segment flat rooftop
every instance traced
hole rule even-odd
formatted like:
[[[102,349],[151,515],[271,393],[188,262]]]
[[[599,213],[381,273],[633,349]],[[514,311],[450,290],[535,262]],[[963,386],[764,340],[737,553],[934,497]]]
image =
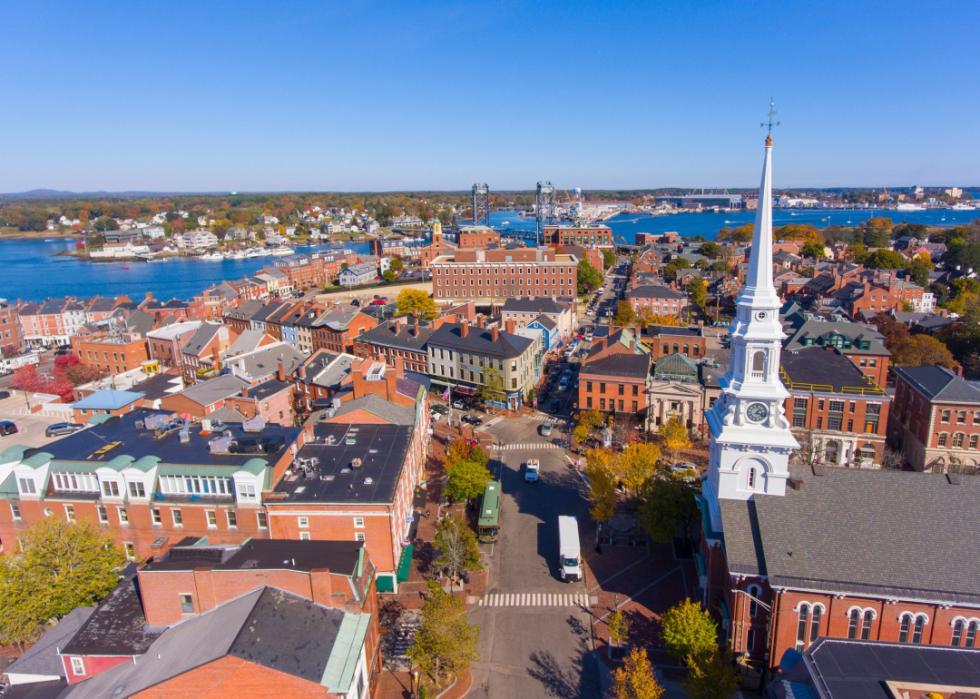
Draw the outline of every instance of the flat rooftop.
[[[328,569],[336,573],[355,575],[365,543],[353,541],[331,541],[271,539],[252,539],[238,546],[229,546],[201,544],[199,540],[192,544],[174,546],[160,559],[151,560],[142,570],[147,571],[181,571],[208,568],[219,570],[257,570],[288,569],[308,572],[314,569]]]
[[[298,468],[299,474],[281,480],[266,501],[270,506],[280,502],[336,503],[390,503],[394,497],[396,484],[400,475],[411,438],[413,426],[382,424],[344,424],[319,422],[314,425],[314,440],[305,444],[300,450],[294,463],[300,466],[305,463],[307,468]]]

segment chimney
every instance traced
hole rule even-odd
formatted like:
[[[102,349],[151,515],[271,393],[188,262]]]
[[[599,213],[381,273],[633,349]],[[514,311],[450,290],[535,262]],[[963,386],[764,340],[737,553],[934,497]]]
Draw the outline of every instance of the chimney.
[[[629,343],[629,348],[631,351],[635,351],[636,342],[634,337],[631,337]]]
[[[460,336],[464,338],[468,336],[467,335],[469,330],[469,325],[468,321],[464,321],[460,327]]]
[[[241,395],[244,398],[248,398],[249,394],[249,389],[248,385],[247,385],[242,388]]]
[[[317,568],[310,571],[309,577],[311,592],[311,600],[313,603],[331,607],[335,606],[332,597],[332,575],[330,570],[326,568]]]
[[[505,321],[505,331],[509,334],[514,334],[516,331],[516,322],[512,319],[508,319],[510,320]]]
[[[281,382],[286,382],[286,375],[284,363],[280,360],[277,365],[277,380]]]
[[[476,323],[478,328],[483,329],[485,326],[485,320],[483,315],[482,314],[477,316]]]
[[[420,333],[420,325],[417,316],[414,320],[413,332],[413,336],[418,337]]]
[[[364,385],[365,381],[364,376],[365,365],[369,365],[371,359],[362,359],[356,366],[352,365],[351,370],[351,379],[353,391],[353,397],[356,399],[361,397],[365,394]]]
[[[491,329],[491,341],[496,343],[499,339],[499,325],[494,325]]]

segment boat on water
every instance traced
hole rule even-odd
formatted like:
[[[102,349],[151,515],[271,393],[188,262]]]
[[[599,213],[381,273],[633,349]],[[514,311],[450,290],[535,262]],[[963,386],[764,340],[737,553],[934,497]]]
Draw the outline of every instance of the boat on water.
[[[505,220],[501,222],[501,225],[506,226],[510,224],[510,222],[509,220]]]
[[[295,251],[291,248],[287,246],[278,246],[268,251],[268,254],[275,256],[281,256],[292,255]]]
[[[918,204],[910,203],[903,202],[896,205],[896,211],[922,211],[926,210],[926,207]]]
[[[262,257],[268,254],[264,249],[258,248],[251,248],[246,251],[245,256],[247,258],[251,258]]]
[[[225,257],[222,253],[218,252],[212,252],[201,255],[199,259],[209,261],[221,261],[225,259]]]
[[[237,260],[245,259],[247,253],[243,250],[236,250],[226,255],[226,259],[230,259]]]
[[[973,211],[977,209],[977,207],[963,203],[959,203],[952,205],[951,210],[958,211]]]

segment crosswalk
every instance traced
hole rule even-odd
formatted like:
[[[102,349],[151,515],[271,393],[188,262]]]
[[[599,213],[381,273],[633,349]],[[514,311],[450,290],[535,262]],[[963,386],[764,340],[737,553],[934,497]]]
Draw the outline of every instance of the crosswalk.
[[[492,607],[569,607],[574,606],[589,607],[589,598],[588,594],[568,593],[492,593],[480,598],[477,606]]]
[[[561,447],[555,444],[546,442],[535,442],[533,443],[499,444],[497,448],[501,450],[513,451],[518,450],[553,449],[560,449]]]

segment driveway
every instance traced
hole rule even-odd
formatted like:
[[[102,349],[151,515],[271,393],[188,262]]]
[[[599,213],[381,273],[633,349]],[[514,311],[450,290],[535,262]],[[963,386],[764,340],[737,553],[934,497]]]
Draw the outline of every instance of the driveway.
[[[483,548],[490,562],[491,586],[470,615],[481,626],[480,661],[474,668],[474,685],[468,696],[507,699],[519,697],[595,697],[600,695],[597,668],[591,654],[587,582],[561,583],[557,573],[558,538],[557,516],[576,515],[581,521],[587,510],[581,481],[568,466],[564,451],[536,433],[540,420],[524,418],[500,420],[488,429],[501,447],[494,450],[491,468],[502,481],[501,534],[497,543]],[[541,461],[541,480],[536,484],[523,482],[522,464],[531,456]]]

